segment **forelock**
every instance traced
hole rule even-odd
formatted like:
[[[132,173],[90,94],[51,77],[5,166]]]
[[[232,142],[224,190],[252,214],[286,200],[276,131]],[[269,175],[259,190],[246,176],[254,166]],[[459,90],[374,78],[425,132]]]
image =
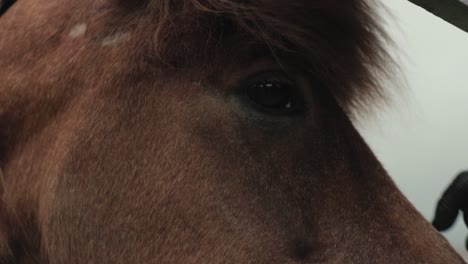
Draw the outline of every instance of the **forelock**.
[[[392,77],[395,69],[393,61],[385,49],[390,40],[382,26],[377,12],[378,4],[372,0],[348,0],[344,1],[330,0],[234,0],[153,0],[146,3],[146,8],[150,10],[155,28],[152,42],[154,54],[159,60],[168,64],[191,65],[212,60],[217,51],[237,50],[244,51],[250,46],[264,46],[273,54],[283,54],[300,59],[303,63],[303,67],[329,91],[343,108],[351,115],[370,111],[371,107],[386,102],[386,97],[381,81]]]

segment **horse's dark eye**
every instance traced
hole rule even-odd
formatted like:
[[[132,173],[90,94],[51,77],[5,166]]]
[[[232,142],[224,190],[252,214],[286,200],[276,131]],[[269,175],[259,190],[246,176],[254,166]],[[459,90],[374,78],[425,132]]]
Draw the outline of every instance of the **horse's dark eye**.
[[[270,74],[261,74],[246,81],[243,85],[245,94],[253,106],[258,110],[269,114],[286,115],[297,113],[301,109],[302,105],[297,89],[296,84],[283,76],[278,76]]]

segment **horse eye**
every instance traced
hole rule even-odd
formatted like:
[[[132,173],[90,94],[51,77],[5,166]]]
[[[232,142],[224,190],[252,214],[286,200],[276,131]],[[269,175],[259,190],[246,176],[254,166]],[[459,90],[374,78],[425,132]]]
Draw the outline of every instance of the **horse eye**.
[[[296,113],[301,110],[303,105],[301,102],[297,87],[296,87],[295,83],[280,75],[279,76],[270,74],[261,74],[246,81],[243,86],[245,95],[251,104],[257,110],[264,113],[278,115],[291,115]]]

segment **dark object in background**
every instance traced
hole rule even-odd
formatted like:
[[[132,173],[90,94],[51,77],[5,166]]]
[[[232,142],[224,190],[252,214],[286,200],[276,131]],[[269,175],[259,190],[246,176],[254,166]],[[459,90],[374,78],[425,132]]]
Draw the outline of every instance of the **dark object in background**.
[[[429,12],[435,15],[457,27],[466,32],[468,32],[468,5],[460,0],[409,0],[410,2],[423,8]]]
[[[463,213],[465,223],[468,227],[468,171],[460,173],[446,190],[439,201],[437,205],[435,217],[433,221],[433,225],[436,229],[440,231],[444,231],[450,228],[454,223],[457,218],[460,211]],[[468,251],[468,238],[465,245]]]
[[[15,2],[15,0],[0,0],[0,15],[3,15]]]

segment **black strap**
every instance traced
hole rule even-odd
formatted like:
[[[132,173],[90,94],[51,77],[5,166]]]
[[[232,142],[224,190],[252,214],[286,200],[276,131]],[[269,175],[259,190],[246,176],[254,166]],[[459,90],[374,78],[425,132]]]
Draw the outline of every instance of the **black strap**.
[[[436,212],[433,222],[434,227],[439,231],[443,231],[449,229],[454,223],[458,216],[459,216],[460,212],[464,214],[465,223],[468,227],[468,170],[459,174],[451,184],[445,191],[439,201],[437,205]],[[467,250],[468,248],[468,239],[467,241]]]

